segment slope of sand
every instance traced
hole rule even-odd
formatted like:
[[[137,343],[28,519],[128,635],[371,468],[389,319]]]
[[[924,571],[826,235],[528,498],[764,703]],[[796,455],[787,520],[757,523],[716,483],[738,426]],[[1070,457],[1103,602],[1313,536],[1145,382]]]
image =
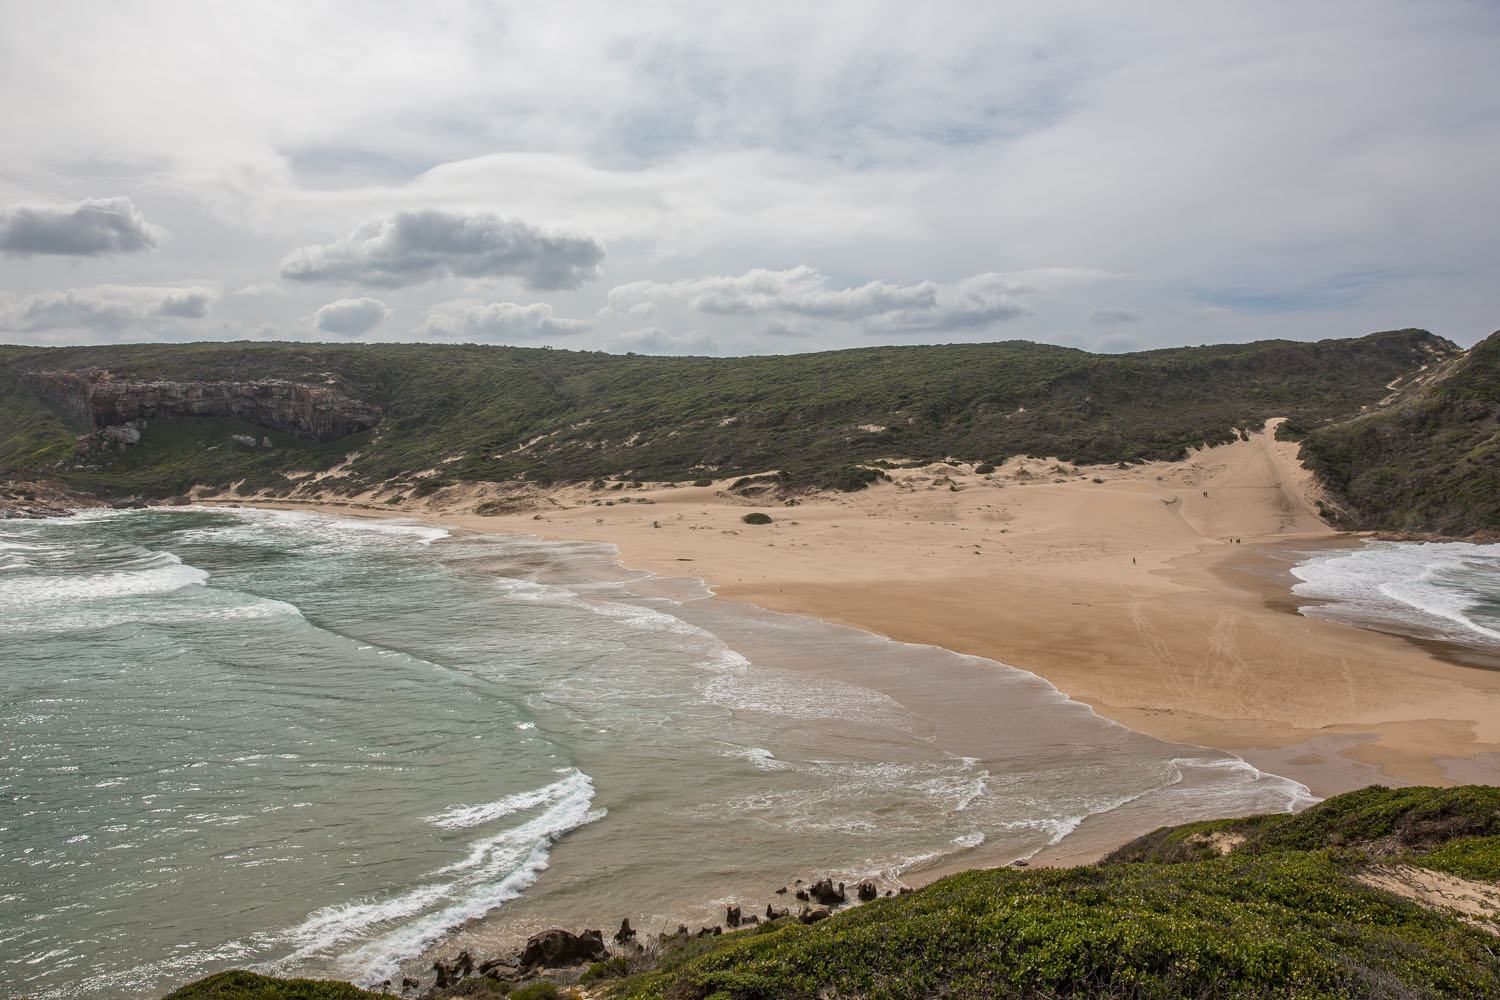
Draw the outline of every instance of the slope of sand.
[[[1323,795],[1374,782],[1500,781],[1500,672],[1450,664],[1407,640],[1290,614],[1286,608],[1287,567],[1297,551],[1352,541],[1330,532],[1316,516],[1313,485],[1294,458],[1295,448],[1263,432],[1178,462],[1102,469],[1034,459],[1014,460],[987,476],[969,466],[943,465],[894,472],[895,480],[856,494],[823,496],[791,507],[730,496],[724,486],[608,490],[568,489],[543,497],[523,512],[485,517],[471,511],[493,488],[436,494],[432,506],[370,509],[427,517],[461,528],[613,542],[625,565],[664,574],[702,576],[720,596],[869,629],[898,640],[943,646],[1031,670],[1107,717],[1164,739],[1229,749],[1263,768],[1296,778]],[[754,508],[771,514],[772,525],[746,526],[739,518]],[[358,505],[328,508],[358,514]]]

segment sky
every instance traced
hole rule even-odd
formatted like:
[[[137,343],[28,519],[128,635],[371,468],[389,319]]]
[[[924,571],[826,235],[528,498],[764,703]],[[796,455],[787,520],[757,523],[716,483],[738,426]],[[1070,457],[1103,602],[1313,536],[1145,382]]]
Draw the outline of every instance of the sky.
[[[1027,339],[1108,352],[1278,337],[1315,340],[1418,325],[1468,346],[1500,326],[1500,3],[1495,0],[1157,0],[692,4],[110,0],[0,1],[0,343],[57,344],[201,340],[444,341],[674,354],[786,353],[874,345]]]

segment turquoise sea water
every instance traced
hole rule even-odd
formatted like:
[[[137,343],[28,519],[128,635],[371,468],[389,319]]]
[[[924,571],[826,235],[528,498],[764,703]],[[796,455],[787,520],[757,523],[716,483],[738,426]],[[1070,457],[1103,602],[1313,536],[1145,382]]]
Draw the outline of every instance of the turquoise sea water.
[[[889,886],[939,864],[1000,863],[1036,852],[1088,819],[1141,808],[1160,820],[1291,807],[1311,801],[1304,788],[1216,752],[1163,744],[1103,720],[1031,675],[985,661],[716,600],[697,582],[623,571],[609,547],[502,536],[453,535],[432,526],[286,512],[191,508],[118,512],[0,526],[0,993],[44,998],[153,996],[220,967],[243,966],[376,981],[423,966],[422,955],[458,938],[483,949],[546,923],[604,925],[626,915],[646,930],[713,916],[729,898],[762,909],[771,888],[803,875],[876,876]]]

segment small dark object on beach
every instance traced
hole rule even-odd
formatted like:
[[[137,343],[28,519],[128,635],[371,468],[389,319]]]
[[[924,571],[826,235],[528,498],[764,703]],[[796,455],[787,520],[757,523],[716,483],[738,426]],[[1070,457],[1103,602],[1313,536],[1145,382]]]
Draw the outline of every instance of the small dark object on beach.
[[[1014,861],[1013,860],[1012,865],[1016,867],[1029,867],[1029,861],[1022,859],[1018,859]]]
[[[623,918],[619,929],[613,937],[614,941],[619,944],[623,944],[634,939],[637,933],[630,925],[628,918]]]
[[[742,522],[751,525],[764,525],[772,523],[772,518],[767,514],[760,512],[752,512],[741,517]]]
[[[777,895],[782,895],[786,894],[788,890],[787,887],[783,886],[775,891]]]
[[[857,888],[857,898],[863,902],[867,902],[876,899],[878,895],[878,889],[875,882],[867,879],[860,882]]]
[[[795,896],[798,900],[805,901],[810,901],[810,897],[806,890],[800,889],[796,891]]]
[[[419,981],[410,977],[403,976],[401,986],[402,994],[415,989],[419,987]]]
[[[825,907],[821,907],[814,909],[804,908],[798,919],[801,924],[812,924],[827,919],[832,915],[831,910]]]
[[[740,906],[736,905],[728,905],[726,908],[726,925],[732,928],[740,926],[742,914]]]

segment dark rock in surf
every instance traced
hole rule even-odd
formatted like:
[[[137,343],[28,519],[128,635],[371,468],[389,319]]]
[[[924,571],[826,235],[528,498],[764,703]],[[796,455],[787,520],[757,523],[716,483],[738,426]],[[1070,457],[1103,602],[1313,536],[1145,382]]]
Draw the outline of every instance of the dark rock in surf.
[[[865,902],[871,901],[877,898],[878,894],[878,889],[874,881],[867,879],[859,883],[857,889],[857,897],[860,901]]]
[[[601,931],[590,929],[576,935],[566,930],[554,928],[536,934],[529,938],[521,956],[520,965],[522,969],[532,969],[540,967],[555,968],[602,960],[608,955]]]
[[[637,932],[631,927],[628,918],[623,918],[619,929],[613,937],[613,940],[618,944],[624,944],[632,940],[637,936]]]
[[[844,884],[840,883],[835,887],[831,879],[824,879],[815,883],[811,891],[811,896],[813,900],[826,907],[834,907],[844,904],[847,900]]]

